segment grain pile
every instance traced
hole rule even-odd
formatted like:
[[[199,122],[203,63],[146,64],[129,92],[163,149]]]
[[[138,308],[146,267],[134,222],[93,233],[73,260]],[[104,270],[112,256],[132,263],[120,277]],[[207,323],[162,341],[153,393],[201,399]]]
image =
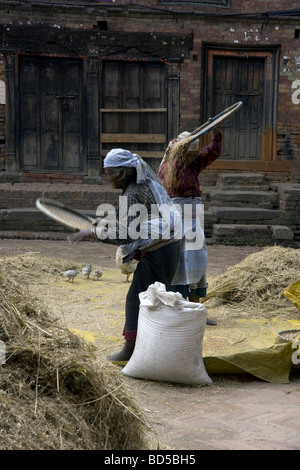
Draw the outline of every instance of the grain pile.
[[[113,369],[107,364],[98,364],[88,347],[79,337],[57,324],[47,311],[40,308],[38,302],[31,298],[26,290],[2,269],[0,273],[0,340],[5,346],[6,358],[0,366],[0,448],[6,450],[30,449],[59,450],[147,449],[148,443],[146,436],[148,427],[144,417],[131,399],[122,390],[122,382]]]
[[[300,279],[300,257],[299,250],[290,248],[276,247],[270,247],[246,257],[242,262],[230,268],[223,274],[215,278],[209,286],[207,296],[203,302],[213,305],[226,305],[233,309],[250,313],[252,317],[257,317],[262,316],[269,318],[280,315],[286,318],[299,318],[299,313],[293,304],[281,294],[285,289]]]

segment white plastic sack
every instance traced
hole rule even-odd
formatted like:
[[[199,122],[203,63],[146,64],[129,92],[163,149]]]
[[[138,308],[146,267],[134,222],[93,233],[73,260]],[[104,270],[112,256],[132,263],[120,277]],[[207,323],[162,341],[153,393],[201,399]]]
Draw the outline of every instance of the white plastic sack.
[[[192,385],[204,385],[212,383],[206,371],[202,355],[202,344],[206,321],[206,309],[201,303],[193,303],[185,300],[180,293],[167,292],[164,284],[155,282],[144,292],[139,295],[140,301],[140,306],[136,344],[133,354],[127,364],[122,370],[125,375],[138,378],[187,384]]]

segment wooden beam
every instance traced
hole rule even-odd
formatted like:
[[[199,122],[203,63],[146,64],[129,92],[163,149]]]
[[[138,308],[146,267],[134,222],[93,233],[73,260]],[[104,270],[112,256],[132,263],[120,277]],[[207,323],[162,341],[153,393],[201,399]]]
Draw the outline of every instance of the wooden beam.
[[[101,107],[100,112],[109,113],[117,112],[118,113],[132,113],[139,112],[144,113],[151,112],[167,112],[167,108],[133,108],[129,109],[119,108],[102,108]]]
[[[124,142],[129,143],[161,143],[166,144],[166,134],[131,134],[109,133],[102,133],[100,136],[100,143],[120,143]]]
[[[213,170],[228,170],[235,171],[233,170],[250,171],[255,171],[286,172],[288,173],[294,171],[294,163],[288,160],[280,161],[252,161],[222,160],[217,160],[204,170],[206,171]]]

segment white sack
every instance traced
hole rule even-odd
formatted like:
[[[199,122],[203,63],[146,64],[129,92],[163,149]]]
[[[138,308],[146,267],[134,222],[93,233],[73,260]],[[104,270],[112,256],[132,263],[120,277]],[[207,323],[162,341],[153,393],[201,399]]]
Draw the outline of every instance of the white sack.
[[[140,301],[140,307],[136,342],[134,351],[129,361],[122,371],[125,375],[138,378],[187,384],[192,385],[203,385],[213,383],[206,371],[202,355],[202,344],[206,321],[206,309],[202,304],[190,302],[184,299],[180,293],[167,292],[163,283],[155,282],[144,292],[139,295]]]

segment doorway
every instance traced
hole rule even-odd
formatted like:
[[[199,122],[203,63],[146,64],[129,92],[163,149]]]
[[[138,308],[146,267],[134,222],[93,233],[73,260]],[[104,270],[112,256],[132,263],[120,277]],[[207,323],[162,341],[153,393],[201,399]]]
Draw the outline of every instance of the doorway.
[[[79,173],[85,171],[86,161],[85,136],[83,106],[83,73],[82,60],[45,57],[20,57],[19,64],[19,148],[20,168],[26,171],[40,170],[45,171],[57,171],[65,173]]]
[[[278,52],[276,48],[264,51],[233,49],[226,49],[222,50],[208,45],[205,49],[205,63],[203,99],[203,121],[217,114],[238,101],[242,101],[243,105],[238,112],[233,114],[221,127],[223,134],[222,155],[218,160],[232,161],[236,168],[242,168],[250,162],[257,163],[264,161],[273,161],[276,157],[276,118],[277,94],[276,65],[278,58]]]
[[[260,58],[237,58],[231,57],[227,58],[221,57],[216,57],[214,61],[213,101],[212,106],[214,115],[227,108],[238,101],[242,101],[243,105],[239,111],[233,114],[231,118],[225,122],[222,128],[224,135],[222,154],[223,158],[235,160],[261,160],[261,145],[263,122],[264,84],[264,59]]]

